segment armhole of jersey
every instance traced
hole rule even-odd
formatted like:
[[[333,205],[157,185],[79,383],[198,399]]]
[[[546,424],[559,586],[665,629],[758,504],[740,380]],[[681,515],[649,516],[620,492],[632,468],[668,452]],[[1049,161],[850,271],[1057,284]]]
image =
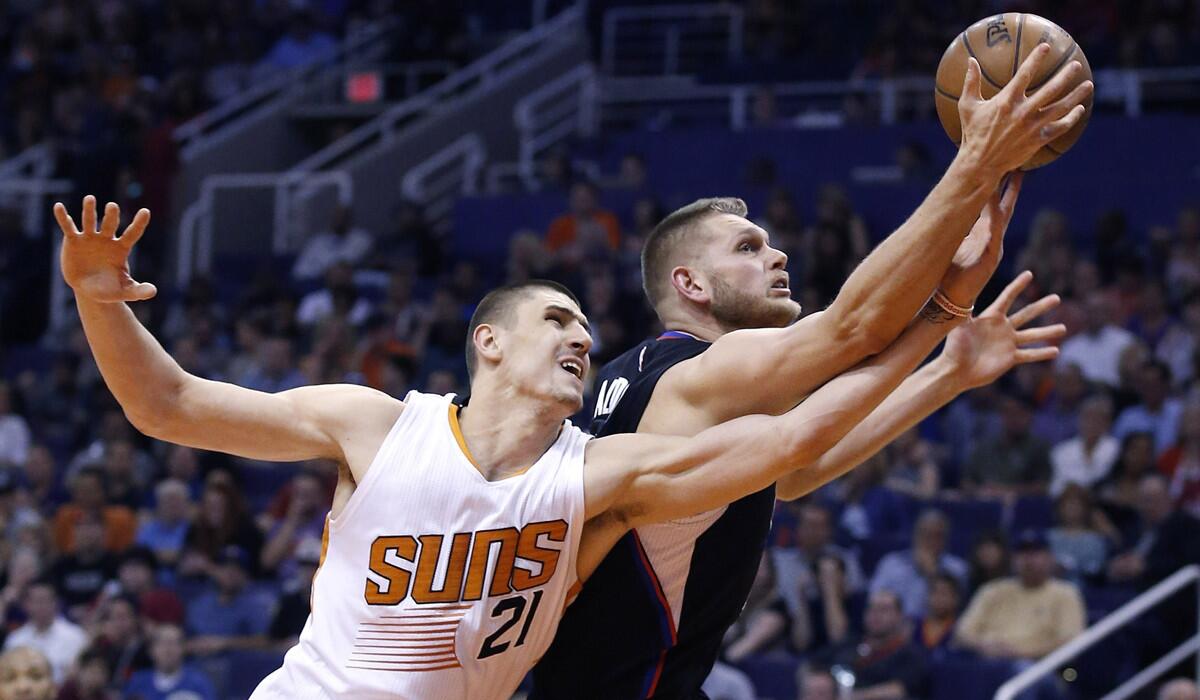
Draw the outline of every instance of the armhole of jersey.
[[[402,434],[418,419],[423,397],[416,390],[408,392],[404,400],[405,408],[397,419],[380,445],[369,467],[365,478],[358,483],[342,511],[337,518],[329,516],[329,530],[335,531],[341,528],[350,518],[357,509],[359,503],[367,497],[366,492],[379,478],[391,455],[402,441]]]
[[[572,515],[574,521],[569,529],[570,534],[569,562],[571,579],[565,604],[569,605],[582,586],[578,573],[578,555],[585,523],[586,507],[586,487],[584,459],[587,445],[593,437],[580,429],[576,436],[576,443],[573,447],[573,460],[576,466],[571,484],[571,497],[574,504],[574,511]]]

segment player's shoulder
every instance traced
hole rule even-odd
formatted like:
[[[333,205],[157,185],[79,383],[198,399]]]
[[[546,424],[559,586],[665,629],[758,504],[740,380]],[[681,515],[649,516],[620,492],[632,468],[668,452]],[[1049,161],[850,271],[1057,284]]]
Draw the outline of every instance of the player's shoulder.
[[[688,334],[669,331],[656,337],[648,338],[608,363],[601,369],[601,377],[621,375],[631,379],[641,375],[649,375],[667,369],[680,362],[694,357],[705,351],[711,344]]]

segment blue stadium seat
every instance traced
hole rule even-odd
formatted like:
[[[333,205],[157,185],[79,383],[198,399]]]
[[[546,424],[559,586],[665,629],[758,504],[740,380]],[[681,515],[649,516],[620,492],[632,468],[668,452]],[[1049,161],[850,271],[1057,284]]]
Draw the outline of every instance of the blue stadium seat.
[[[931,700],[990,700],[996,691],[1011,675],[1011,663],[1006,661],[995,661],[965,657],[949,659],[931,664]]]
[[[797,696],[796,673],[799,666],[799,658],[780,654],[754,655],[742,660],[737,667],[748,675],[753,683],[759,700],[791,700]]]
[[[1010,531],[1015,534],[1027,529],[1042,531],[1049,529],[1054,525],[1054,501],[1047,496],[1022,496],[1014,502],[1010,527]]]

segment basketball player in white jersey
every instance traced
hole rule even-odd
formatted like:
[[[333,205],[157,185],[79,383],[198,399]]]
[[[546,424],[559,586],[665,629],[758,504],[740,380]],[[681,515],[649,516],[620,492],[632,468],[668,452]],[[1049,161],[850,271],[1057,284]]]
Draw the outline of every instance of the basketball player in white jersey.
[[[136,319],[125,302],[150,299],[156,289],[132,279],[126,258],[150,219],[144,208],[118,239],[119,210],[110,203],[98,228],[94,197],[84,199],[81,234],[61,204],[54,211],[63,233],[62,271],[75,296],[88,341],[104,380],[136,428],[157,439],[259,459],[289,461],[323,458],[339,463],[339,480],[327,530],[327,550],[313,584],[313,611],[296,647],[252,696],[259,699],[380,698],[503,700],[546,648],[573,590],[629,528],[702,512],[761,489],[798,467],[813,464],[884,399],[948,331],[968,320],[951,305],[933,302],[890,348],[814,392],[801,406],[778,417],[750,416],[719,425],[692,438],[635,434],[592,440],[564,419],[580,409],[591,341],[586,320],[570,292],[548,281],[493,291],[479,304],[468,339],[467,362],[472,375],[470,405],[462,408],[446,397],[411,393],[402,401],[360,386],[310,386],[270,395],[185,373]],[[978,365],[987,347],[1005,363],[1054,357],[1055,348],[1019,349],[1021,344],[1044,337],[1041,330],[1016,331],[1006,309],[1029,279],[1022,277],[969,329]]]

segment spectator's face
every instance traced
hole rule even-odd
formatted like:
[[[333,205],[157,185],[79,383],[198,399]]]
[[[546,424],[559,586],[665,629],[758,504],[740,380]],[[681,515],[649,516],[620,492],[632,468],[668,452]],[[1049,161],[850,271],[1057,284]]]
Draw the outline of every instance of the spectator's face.
[[[933,583],[929,588],[928,607],[931,617],[942,619],[954,617],[957,613],[960,602],[958,590],[947,581],[940,579],[935,579]]]
[[[1195,443],[1200,442],[1200,407],[1194,404],[1190,404],[1184,410],[1181,415],[1180,422],[1180,438],[1181,442],[1188,442]]]
[[[1091,332],[1097,332],[1107,325],[1111,316],[1108,300],[1101,294],[1095,293],[1088,297],[1085,306],[1085,322],[1087,329]]]
[[[93,474],[80,474],[74,479],[72,490],[73,500],[85,510],[93,510],[101,508],[105,505],[105,494],[101,480]]]
[[[1107,405],[1099,402],[1085,404],[1081,409],[1079,421],[1080,433],[1085,440],[1094,441],[1107,434],[1111,426],[1111,412]]]
[[[1166,397],[1168,390],[1166,379],[1163,375],[1161,369],[1152,364],[1147,364],[1140,370],[1138,386],[1140,398],[1143,404],[1154,407],[1160,406]]]
[[[901,607],[898,598],[892,593],[885,591],[880,591],[871,595],[864,616],[864,630],[868,637],[881,638],[893,636],[899,631],[904,619]]]
[[[1048,580],[1053,570],[1054,560],[1047,548],[1020,551],[1016,552],[1014,564],[1017,575],[1024,586],[1031,587],[1038,587]]]
[[[248,576],[240,564],[236,562],[225,562],[218,566],[215,571],[216,582],[219,589],[226,594],[235,594],[243,589]]]
[[[154,572],[144,561],[132,559],[122,564],[118,573],[118,578],[123,590],[130,594],[136,595],[152,589],[154,582]]]
[[[799,700],[837,700],[837,689],[832,676],[827,673],[806,673],[802,685],[802,692]]]
[[[595,212],[597,205],[596,195],[590,186],[583,184],[577,184],[572,187],[570,194],[570,208],[573,213],[578,216],[588,216]]]
[[[1028,434],[1032,417],[1028,408],[1019,401],[1013,399],[1009,399],[1004,402],[1002,416],[1005,433],[1010,437],[1019,438]]]
[[[1136,476],[1146,472],[1154,464],[1154,448],[1152,438],[1148,435],[1137,435],[1128,439],[1125,445],[1123,455],[1123,461],[1126,475]]]
[[[107,665],[103,660],[93,659],[80,667],[76,675],[77,680],[81,693],[88,695],[99,693],[108,683],[110,673]]]
[[[123,440],[110,443],[106,449],[105,471],[111,478],[121,480],[132,479],[135,469],[136,452],[132,443]]]
[[[36,626],[45,627],[52,623],[57,615],[57,598],[52,588],[46,585],[31,586],[26,593],[25,604],[25,610],[28,617]]]
[[[204,519],[209,525],[216,526],[220,526],[225,522],[227,510],[226,497],[218,488],[209,488],[205,490],[202,501],[202,511]]]
[[[159,519],[168,523],[175,523],[183,521],[187,518],[190,503],[186,490],[170,488],[159,492],[156,506]]]
[[[1076,491],[1067,491],[1060,499],[1057,510],[1060,524],[1069,527],[1083,527],[1087,525],[1087,505],[1080,493]]]
[[[948,533],[946,523],[939,518],[923,518],[918,523],[914,532],[914,544],[920,549],[940,554],[944,550]]]
[[[36,486],[49,484],[53,481],[55,468],[53,456],[45,446],[36,446],[30,452],[24,468],[26,477],[30,483]]]
[[[310,515],[314,514],[321,508],[324,497],[320,482],[311,475],[306,474],[296,477],[293,484],[292,498],[297,499],[299,506],[305,514]]]
[[[173,446],[168,454],[167,471],[169,476],[180,480],[186,483],[191,481],[198,472],[198,462],[196,450],[182,446]]]
[[[94,518],[83,518],[76,525],[74,532],[74,551],[78,554],[88,554],[103,551],[105,530],[102,522]]]
[[[978,543],[974,550],[974,559],[978,567],[987,572],[1005,574],[1008,572],[1001,570],[1004,566],[1006,555],[1005,549],[999,543],[989,540]]]
[[[819,551],[828,545],[832,537],[830,516],[828,512],[823,509],[814,507],[808,507],[803,510],[798,528],[797,540],[801,548],[810,552]]]
[[[694,236],[695,242],[684,244],[703,246],[694,275],[709,297],[709,312],[716,321],[729,330],[744,328],[785,327],[800,317],[801,307],[791,296],[790,282],[786,269],[788,259],[785,253],[770,246],[768,233],[745,218],[731,214],[713,214],[703,220],[704,229],[701,235]]]
[[[104,634],[107,639],[124,641],[134,638],[138,633],[138,615],[128,601],[121,599],[110,600],[104,622]]]
[[[1137,507],[1143,519],[1151,524],[1156,524],[1161,522],[1169,516],[1173,509],[1172,499],[1165,479],[1155,475],[1151,475],[1142,479],[1139,485],[1139,491]]]
[[[267,340],[260,344],[262,365],[265,371],[275,374],[282,374],[291,368],[292,358],[290,341],[285,338],[274,337]]]
[[[1200,690],[1195,683],[1187,679],[1176,679],[1163,686],[1158,695],[1158,700],[1200,700]]]
[[[1055,380],[1055,390],[1060,400],[1067,405],[1072,405],[1083,397],[1087,389],[1087,385],[1081,370],[1076,364],[1070,364],[1058,371]]]
[[[56,690],[50,666],[47,660],[41,653],[29,648],[19,648],[7,652],[0,663],[0,700],[50,700],[55,697]]]
[[[172,673],[182,666],[184,654],[183,634],[179,627],[172,625],[162,625],[156,630],[150,650],[151,657],[157,670],[164,673]]]

